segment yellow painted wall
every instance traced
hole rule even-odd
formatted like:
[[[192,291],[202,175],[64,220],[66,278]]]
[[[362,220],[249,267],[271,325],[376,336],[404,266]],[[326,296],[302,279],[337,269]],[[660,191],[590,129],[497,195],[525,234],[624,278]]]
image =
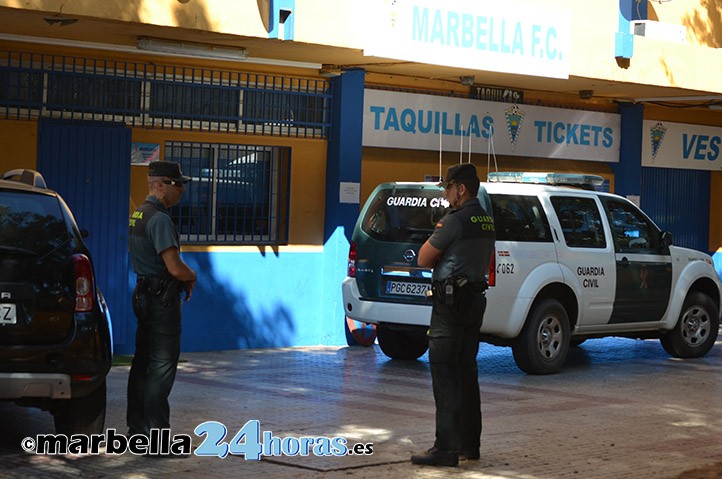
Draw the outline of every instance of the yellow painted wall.
[[[132,132],[132,141],[137,142],[160,144],[160,158],[164,159],[164,145],[166,141],[208,142],[213,143],[244,144],[271,146],[288,146],[292,147],[291,172],[291,196],[289,216],[289,245],[323,245],[326,156],[327,144],[325,140],[304,140],[292,138],[197,132],[164,130],[151,130],[136,128]],[[147,194],[147,166],[131,166],[130,205],[132,210],[143,201]]]
[[[11,169],[20,168],[37,169],[37,122],[31,121],[22,121],[0,120],[0,151],[2,151],[2,155],[0,155],[0,172],[4,172]]]
[[[714,252],[722,249],[722,172],[711,172],[710,217],[709,250]]]
[[[115,21],[138,23],[168,27],[177,27],[218,32],[239,35],[241,34],[268,38],[260,15],[256,1],[218,0],[194,0],[190,1],[166,0],[136,0],[114,1],[80,0],[71,1],[63,0],[0,0],[0,7],[20,8],[56,14],[60,12],[65,16],[84,16],[108,19]]]
[[[687,43],[682,44],[636,36],[634,40],[634,55],[628,68],[620,68],[614,56],[615,35],[619,27],[619,0],[584,1],[574,0],[545,0],[542,7],[551,12],[568,12],[570,17],[570,76],[636,84],[646,84],[722,93],[722,86],[718,80],[722,75],[722,11],[721,0],[680,0],[662,3],[648,2],[650,17],[665,22],[687,26]],[[152,33],[161,37],[164,29],[175,27],[209,33],[213,32],[226,35],[222,40],[225,44],[246,46],[253,52],[259,41],[265,41],[266,55],[272,57],[278,45],[266,42],[268,37],[259,10],[259,2],[248,0],[193,0],[186,2],[175,0],[135,0],[104,2],[85,0],[0,0],[0,5],[11,15],[13,8],[88,18],[84,40],[134,45],[136,35]],[[360,51],[367,47],[369,32],[373,32],[392,0],[361,1],[357,0],[296,0],[294,9],[295,27],[294,44],[323,45]],[[103,28],[105,21],[128,22],[128,33],[109,38]],[[540,2],[533,0],[515,0],[513,9],[539,9]],[[324,55],[319,48],[319,56],[325,62],[342,63],[343,55]],[[45,25],[28,25],[30,34],[43,35]]]
[[[694,44],[715,48],[722,48],[722,0],[685,0],[681,1],[659,3],[655,1],[648,1],[648,18],[662,22],[685,26],[687,29],[686,34],[687,42]]]

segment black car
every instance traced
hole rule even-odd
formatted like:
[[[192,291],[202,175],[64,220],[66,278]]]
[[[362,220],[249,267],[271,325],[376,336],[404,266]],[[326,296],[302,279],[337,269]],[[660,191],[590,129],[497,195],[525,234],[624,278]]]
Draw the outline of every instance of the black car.
[[[19,404],[49,410],[53,415],[57,433],[68,434],[95,434],[103,432],[106,406],[106,377],[112,362],[112,328],[106,304],[96,283],[91,255],[83,240],[87,233],[79,230],[70,210],[59,194],[46,188],[43,176],[32,170],[13,170],[3,174],[0,184],[0,400],[12,400]]]

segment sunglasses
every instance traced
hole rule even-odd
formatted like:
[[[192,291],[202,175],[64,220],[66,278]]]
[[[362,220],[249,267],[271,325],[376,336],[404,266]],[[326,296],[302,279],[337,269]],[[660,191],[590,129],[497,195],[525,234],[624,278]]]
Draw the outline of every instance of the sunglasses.
[[[171,185],[179,188],[183,186],[183,184],[182,182],[170,179],[165,180],[165,178],[162,182],[167,185]]]

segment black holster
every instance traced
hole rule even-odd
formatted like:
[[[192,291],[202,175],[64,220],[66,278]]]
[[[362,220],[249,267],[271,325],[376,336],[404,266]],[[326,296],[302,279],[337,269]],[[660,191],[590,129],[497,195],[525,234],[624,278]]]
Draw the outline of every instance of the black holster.
[[[432,284],[433,296],[437,304],[443,304],[458,312],[464,311],[470,307],[476,294],[483,294],[488,287],[487,282],[472,282],[463,276],[456,276],[441,281],[437,281]]]
[[[172,301],[177,301],[179,297],[180,292],[180,288],[181,282],[173,278],[162,279],[163,286],[160,293],[160,298],[161,304],[165,307],[169,307],[172,303]]]
[[[143,284],[139,277],[139,279],[133,292],[132,301],[132,307],[134,313],[139,320],[148,316],[150,308],[150,294],[147,288],[147,285]]]
[[[173,304],[172,300],[179,297],[181,282],[170,276],[164,278],[153,276],[138,276],[137,282],[133,294],[132,303],[133,311],[138,319],[144,318],[149,314],[151,297],[158,296],[161,303],[164,307],[168,307]]]

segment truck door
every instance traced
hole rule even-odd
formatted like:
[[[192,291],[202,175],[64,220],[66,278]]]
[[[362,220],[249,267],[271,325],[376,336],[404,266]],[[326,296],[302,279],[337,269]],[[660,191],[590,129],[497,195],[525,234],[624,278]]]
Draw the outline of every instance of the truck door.
[[[672,263],[669,248],[661,243],[661,231],[634,205],[624,200],[613,198],[604,198],[603,202],[610,225],[615,249],[617,280],[613,312],[609,323],[627,323],[660,321],[667,308],[671,291],[672,275]]]
[[[613,304],[616,277],[613,246],[605,234],[600,211],[600,205],[596,197],[587,195],[557,195],[549,197],[560,225],[563,238],[559,238],[555,229],[555,237],[559,262],[563,267],[566,282],[577,285],[576,290],[581,291],[578,326],[605,324],[609,321]]]

